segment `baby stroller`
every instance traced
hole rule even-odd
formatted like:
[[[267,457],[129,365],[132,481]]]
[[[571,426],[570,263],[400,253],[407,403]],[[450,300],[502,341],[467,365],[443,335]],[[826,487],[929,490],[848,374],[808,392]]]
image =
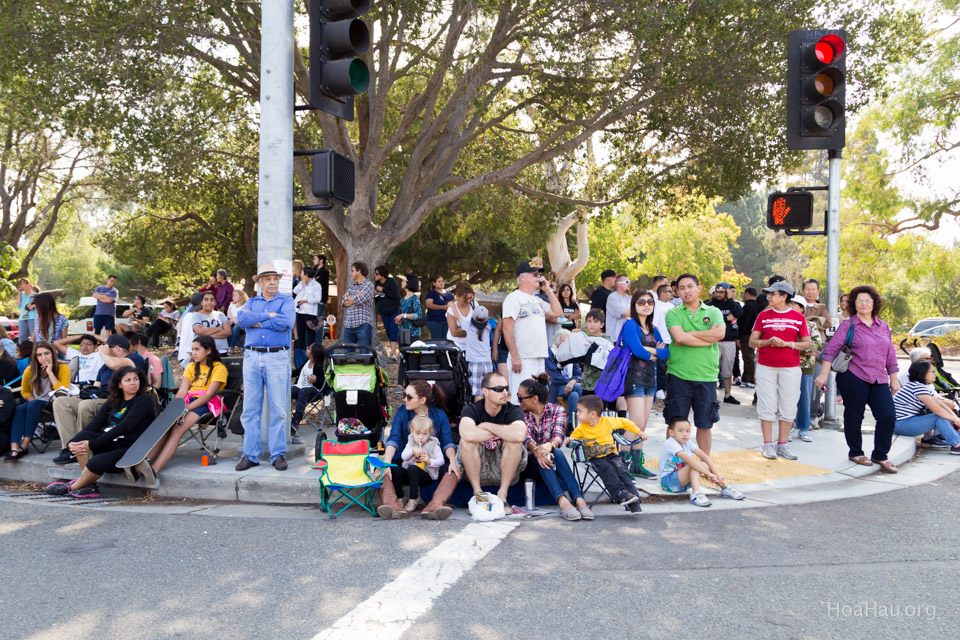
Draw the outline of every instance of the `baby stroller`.
[[[387,404],[386,390],[388,382],[385,373],[377,363],[376,353],[369,347],[355,344],[337,344],[328,349],[325,367],[327,383],[333,394],[337,426],[336,439],[341,442],[367,440],[373,449],[377,447],[387,420]],[[324,436],[321,430],[317,436],[315,447],[316,459],[320,460],[321,446]]]
[[[952,375],[945,370],[942,354],[936,344],[929,342],[926,346],[931,352],[932,361],[936,370],[937,378],[934,382],[934,387],[941,395],[957,404],[958,394],[960,391],[960,385]]]
[[[451,420],[460,417],[462,407],[471,400],[471,389],[469,385],[469,371],[465,353],[459,349],[454,342],[446,340],[417,341],[412,345],[400,348],[401,358],[399,372],[400,384],[406,385],[415,380],[424,380],[441,388],[446,397],[446,413]]]

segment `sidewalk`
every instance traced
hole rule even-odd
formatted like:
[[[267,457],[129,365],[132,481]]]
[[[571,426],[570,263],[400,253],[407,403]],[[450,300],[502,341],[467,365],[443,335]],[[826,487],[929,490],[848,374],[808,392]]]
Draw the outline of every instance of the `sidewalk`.
[[[744,502],[716,499],[712,508],[738,508],[794,504],[867,495],[934,480],[960,468],[960,458],[943,451],[924,451],[917,457],[916,438],[895,437],[889,457],[902,470],[894,475],[880,473],[878,466],[866,467],[849,462],[843,433],[831,430],[812,430],[813,443],[796,440],[791,445],[799,460],[767,460],[760,455],[762,440],[755,410],[751,405],[752,391],[737,388],[733,394],[742,402],[741,406],[721,405],[721,421],[715,426],[712,455],[729,483],[738,487],[748,497]],[[193,443],[183,445],[159,477],[155,494],[162,497],[233,502],[284,504],[318,504],[318,472],[311,469],[316,431],[306,425],[301,433],[306,444],[294,446],[288,453],[289,469],[280,473],[264,460],[260,466],[244,472],[235,471],[240,436],[231,435],[225,442],[217,465],[201,467],[199,446]],[[32,452],[19,462],[0,465],[0,479],[43,483],[79,477],[79,465],[57,466],[51,462],[60,450],[52,448],[45,455]],[[702,509],[690,506],[685,496],[668,494],[660,488],[659,480],[636,480],[637,487],[648,495],[665,497],[644,504],[644,512]],[[654,411],[648,425],[648,467],[656,472],[656,459],[664,440],[665,428],[662,415]],[[145,492],[142,481],[133,485],[124,476],[108,475],[101,482],[110,493],[110,487],[138,487]],[[873,422],[868,415],[864,425],[864,451],[871,453]],[[608,515],[625,513],[620,506],[598,503],[598,513]],[[465,510],[456,509],[454,518],[469,517]],[[708,495],[715,496],[719,491],[707,488]]]

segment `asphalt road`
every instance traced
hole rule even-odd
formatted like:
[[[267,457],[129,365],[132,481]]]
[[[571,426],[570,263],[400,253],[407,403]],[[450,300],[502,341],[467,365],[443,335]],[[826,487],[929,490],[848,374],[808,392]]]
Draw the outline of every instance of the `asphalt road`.
[[[870,497],[790,507],[602,518],[592,522],[567,523],[555,518],[523,522],[435,600],[402,637],[414,639],[485,638],[756,638],[953,638],[959,621],[954,605],[959,563],[955,525],[960,518],[960,473],[934,483]],[[345,615],[440,543],[461,533],[466,522],[388,522],[356,515],[331,521],[318,511],[275,507],[267,517],[244,517],[240,506],[231,518],[124,511],[116,508],[95,510],[4,500],[0,501],[0,539],[5,550],[0,583],[0,635],[4,638],[311,638]]]

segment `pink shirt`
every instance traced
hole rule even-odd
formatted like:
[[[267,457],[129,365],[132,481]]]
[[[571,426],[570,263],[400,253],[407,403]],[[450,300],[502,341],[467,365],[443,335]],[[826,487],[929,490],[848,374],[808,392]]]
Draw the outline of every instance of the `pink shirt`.
[[[888,384],[890,374],[896,373],[899,369],[889,326],[879,318],[875,318],[872,325],[868,326],[855,316],[843,321],[823,351],[823,361],[832,363],[845,343],[850,324],[853,323],[852,349],[853,355],[848,371],[867,383]]]

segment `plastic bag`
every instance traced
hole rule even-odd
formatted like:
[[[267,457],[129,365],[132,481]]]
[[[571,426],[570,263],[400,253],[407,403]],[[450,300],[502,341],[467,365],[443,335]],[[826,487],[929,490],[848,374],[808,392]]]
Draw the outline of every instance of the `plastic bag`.
[[[489,492],[487,502],[482,502],[478,504],[475,496],[470,498],[468,504],[468,508],[474,521],[494,521],[506,516],[503,501],[495,494]]]

